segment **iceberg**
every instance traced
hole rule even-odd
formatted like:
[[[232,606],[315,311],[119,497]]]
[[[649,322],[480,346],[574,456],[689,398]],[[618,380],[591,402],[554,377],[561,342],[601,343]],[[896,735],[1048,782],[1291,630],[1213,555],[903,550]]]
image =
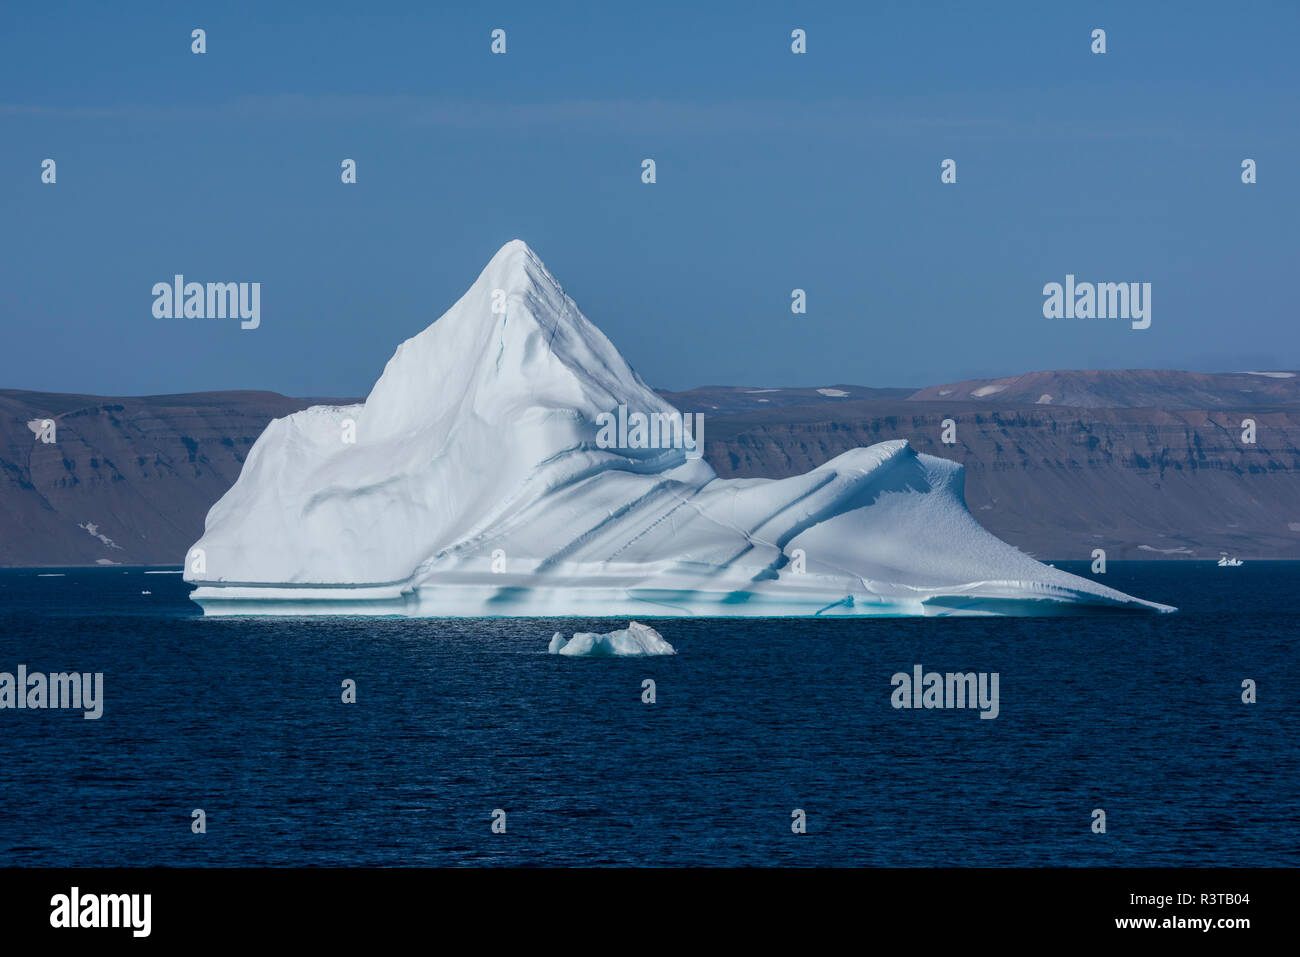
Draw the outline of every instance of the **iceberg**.
[[[271,422],[252,448],[235,483],[208,512],[204,533],[187,554],[185,577],[205,615],[393,615],[419,617],[929,616],[1174,610],[1044,565],[982,529],[965,506],[961,464],[914,451],[902,438],[848,451],[802,475],[781,479],[720,479],[690,441],[647,443],[638,430],[612,447],[599,423],[628,410],[665,424],[681,414],[643,382],[612,344],[580,311],[527,244],[515,239],[499,250],[464,296],[434,323],[399,346],[363,404],[313,407]]]
[[[675,650],[654,628],[634,621],[625,629],[602,634],[581,632],[576,634],[566,643],[561,633],[556,632],[549,643],[548,652],[554,654],[589,657],[612,656],[622,657],[668,655],[676,654]]]

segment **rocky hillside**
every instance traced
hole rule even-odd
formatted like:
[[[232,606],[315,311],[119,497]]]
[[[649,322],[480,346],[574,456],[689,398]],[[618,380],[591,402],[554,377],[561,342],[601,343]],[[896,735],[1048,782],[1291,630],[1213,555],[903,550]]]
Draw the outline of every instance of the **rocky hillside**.
[[[123,398],[0,390],[0,565],[83,565],[112,562],[130,564],[178,564],[202,529],[207,510],[236,479],[248,450],[271,418],[282,416],[320,400],[291,399],[271,392],[229,392]],[[54,443],[44,443],[30,424],[49,420],[55,424]]]
[[[1112,558],[1215,558],[1222,550],[1246,558],[1300,558],[1300,379],[1289,374],[1126,372],[1049,372],[911,391],[843,385],[805,388],[709,387],[666,395],[681,409],[706,414],[705,452],[720,475],[778,477],[803,472],[850,448],[890,438],[907,438],[920,450],[965,464],[967,500],[976,517],[994,533],[1043,559],[1085,559],[1099,546]],[[0,565],[177,564],[202,530],[207,510],[234,481],[253,442],[270,419],[316,403],[356,400],[291,398],[268,392],[232,392],[123,398],[0,390]],[[44,444],[37,435],[43,422],[54,422],[56,442]],[[1242,419],[1256,421],[1256,443],[1242,441]],[[941,442],[944,419],[955,424],[954,444]]]
[[[918,450],[958,461],[966,466],[966,499],[973,513],[991,532],[1042,559],[1086,559],[1097,546],[1105,549],[1109,558],[1217,558],[1222,550],[1246,558],[1300,558],[1300,409],[1263,411],[1055,408],[1040,406],[979,408],[948,402],[852,403],[829,410],[817,406],[758,412],[706,420],[705,452],[721,476],[782,476],[800,473],[850,448],[890,438],[907,438]],[[1242,418],[1256,420],[1256,443],[1242,443]],[[943,420],[953,419],[955,444],[942,443]]]
[[[1300,375],[1292,371],[1274,371],[1223,373],[1197,373],[1166,370],[1110,370],[1102,371],[1046,371],[999,379],[972,380],[922,389],[909,396],[912,401],[969,402],[987,405],[1043,405],[1096,408],[1222,409],[1287,407],[1300,409]]]

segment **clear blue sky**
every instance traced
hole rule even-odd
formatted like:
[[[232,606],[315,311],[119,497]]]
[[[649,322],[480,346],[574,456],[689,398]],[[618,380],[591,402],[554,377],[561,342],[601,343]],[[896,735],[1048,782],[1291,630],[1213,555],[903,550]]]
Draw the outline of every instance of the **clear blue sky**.
[[[1300,204],[1300,3],[784,3],[245,3],[5,4],[0,24],[0,387],[125,394],[259,387],[302,396],[367,393],[396,345],[445,311],[505,240],[526,239],[590,317],[652,385],[917,385],[1048,368],[1143,367],[1219,370],[1300,367],[1300,330],[1294,297]],[[1081,279],[1152,282],[1153,326],[1137,333],[1121,322],[1044,320],[1041,287],[1071,272]],[[243,332],[235,322],[154,319],[150,287],[179,272],[196,281],[261,281],[262,328]],[[489,54],[490,30],[507,29],[508,54]],[[792,288],[808,290],[808,315],[789,312]],[[340,184],[342,158],[358,160],[358,184]],[[1242,158],[1258,161],[1258,184],[1240,184]],[[943,158],[958,160],[957,185],[939,183]],[[792,28],[807,30],[809,53],[790,53]],[[1107,54],[1089,53],[1092,28],[1107,30]],[[39,182],[43,158],[57,160],[57,185]],[[208,53],[190,53],[192,28],[207,30]],[[658,183],[640,183],[642,158],[657,160]]]

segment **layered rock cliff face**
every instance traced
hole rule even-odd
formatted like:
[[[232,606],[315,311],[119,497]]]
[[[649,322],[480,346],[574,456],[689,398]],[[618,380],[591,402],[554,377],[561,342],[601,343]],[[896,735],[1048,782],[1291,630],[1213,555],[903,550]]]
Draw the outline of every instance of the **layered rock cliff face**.
[[[229,392],[123,398],[0,390],[0,565],[181,564],[186,549],[202,530],[207,510],[236,480],[248,450],[270,420],[319,401],[287,398],[271,392]],[[46,443],[28,423],[53,421],[55,442]]]
[[[953,403],[846,403],[832,410],[814,406],[734,415],[709,421],[705,436],[706,454],[721,476],[796,474],[849,448],[904,435],[917,450],[955,460],[966,466],[966,500],[975,517],[994,534],[1042,559],[1088,559],[1094,548],[1104,548],[1109,559],[1170,558],[1217,558],[1222,550],[1246,558],[1300,558],[1300,410],[1253,411],[1002,407],[976,409]],[[1256,421],[1256,443],[1242,442],[1242,419]],[[955,425],[954,445],[941,442],[945,418]]]
[[[804,472],[851,448],[904,437],[919,451],[959,461],[966,467],[966,498],[972,512],[989,531],[1043,560],[1087,559],[1098,546],[1111,558],[1216,558],[1222,551],[1249,558],[1300,558],[1300,377],[1283,373],[1213,375],[1171,372],[1119,372],[1054,372],[923,389],[868,389],[846,385],[804,389],[708,388],[664,395],[681,410],[706,414],[705,455],[721,477],[784,477]],[[319,403],[344,404],[352,399],[295,399],[268,392],[231,392],[124,398],[0,390],[0,565],[177,564],[202,532],[208,508],[235,482],[249,449],[270,420]],[[28,422],[54,422],[55,442],[45,444]],[[1256,443],[1241,440],[1245,417],[1256,420]],[[943,421],[955,422],[955,443],[942,443]]]
[[[1230,409],[1300,406],[1300,375],[1293,371],[1254,371],[1223,373],[1202,373],[1167,370],[1118,370],[1070,371],[1037,372],[998,379],[972,380],[921,389],[910,396],[911,401],[958,401],[989,405],[1003,404],[1063,406],[1093,408]]]

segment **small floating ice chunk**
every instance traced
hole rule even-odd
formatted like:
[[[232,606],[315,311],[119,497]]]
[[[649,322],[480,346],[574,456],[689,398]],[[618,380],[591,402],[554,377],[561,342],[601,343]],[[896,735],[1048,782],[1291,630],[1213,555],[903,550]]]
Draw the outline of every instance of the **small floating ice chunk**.
[[[632,621],[627,628],[604,634],[594,633],[577,633],[566,643],[561,633],[555,633],[548,646],[548,653],[572,656],[635,656],[672,655],[677,652],[654,628]]]

